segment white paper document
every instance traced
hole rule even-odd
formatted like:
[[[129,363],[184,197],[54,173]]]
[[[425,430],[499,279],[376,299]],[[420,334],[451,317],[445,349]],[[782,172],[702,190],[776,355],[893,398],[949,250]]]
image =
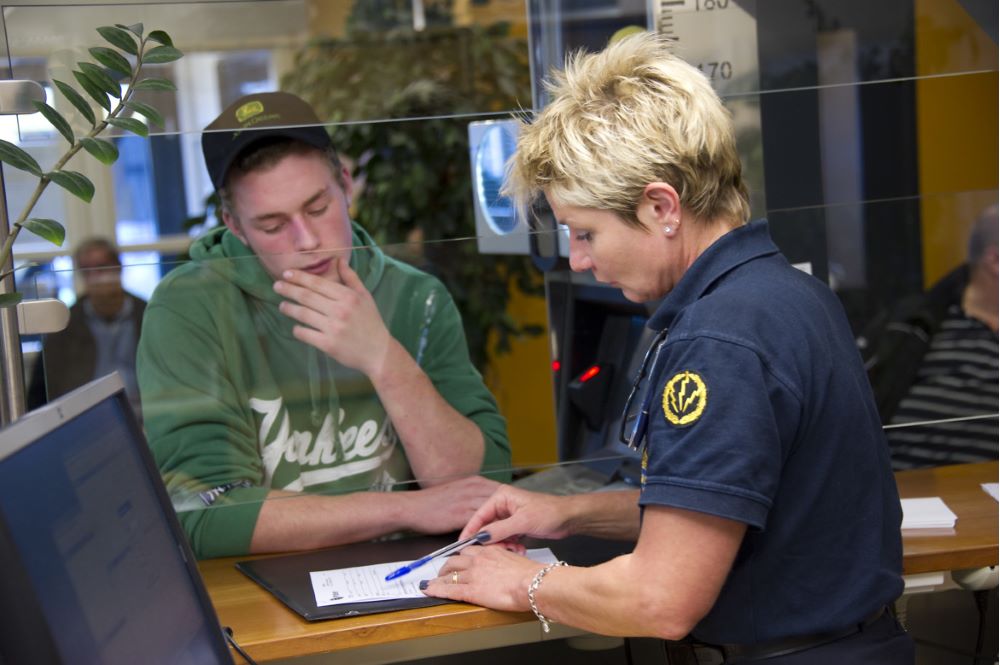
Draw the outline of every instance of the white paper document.
[[[995,500],[1000,501],[1000,496],[998,496],[998,488],[1000,488],[1000,484],[996,483],[982,483],[981,485],[984,490]]]
[[[411,560],[340,569],[310,572],[310,576],[317,607],[341,604],[424,597],[418,586],[421,580],[435,578],[446,562],[447,556],[430,561],[415,571],[386,583],[385,577]],[[550,548],[527,550],[527,556],[540,563],[551,563],[557,560]]]
[[[957,517],[948,507],[940,497],[929,497],[925,498],[910,498],[901,500],[903,512],[902,529],[948,529],[954,527]]]

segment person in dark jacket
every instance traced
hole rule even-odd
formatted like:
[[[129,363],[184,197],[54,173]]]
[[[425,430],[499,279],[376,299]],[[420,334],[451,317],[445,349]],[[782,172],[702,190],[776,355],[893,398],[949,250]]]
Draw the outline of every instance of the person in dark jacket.
[[[646,325],[656,336],[646,352],[621,418],[620,441],[642,455],[640,489],[554,496],[503,485],[475,514],[459,538],[487,530],[489,545],[463,549],[421,586],[427,594],[508,611],[534,611],[546,633],[551,621],[606,635],[662,638],[669,662],[777,665],[913,665],[913,642],[887,609],[902,593],[901,507],[882,428],[843,307],[825,283],[793,267],[772,242],[766,220],[753,221],[730,116],[704,74],[672,53],[673,44],[656,35],[634,34],[613,42],[602,53],[574,55],[550,83],[551,102],[519,134],[504,190],[523,209],[541,194],[567,232],[570,268],[618,288],[633,303],[660,301]],[[507,540],[524,536],[552,539],[581,535],[636,541],[633,551],[591,567],[539,562],[506,550]]]
[[[886,424],[895,469],[902,469],[998,459],[998,332],[998,207],[993,204],[979,215],[970,236],[967,262],[949,273],[925,292],[903,300],[890,314],[871,323],[858,339],[874,391],[882,422]]]
[[[85,287],[84,295],[71,307],[69,323],[64,330],[48,335],[44,338],[41,358],[35,365],[28,396],[28,407],[35,408],[92,380],[117,370],[123,378],[130,401],[137,414],[140,408],[135,369],[136,349],[146,302],[142,299],[124,290],[121,279],[122,265],[117,247],[106,238],[92,237],[80,242],[74,253],[74,266]]]

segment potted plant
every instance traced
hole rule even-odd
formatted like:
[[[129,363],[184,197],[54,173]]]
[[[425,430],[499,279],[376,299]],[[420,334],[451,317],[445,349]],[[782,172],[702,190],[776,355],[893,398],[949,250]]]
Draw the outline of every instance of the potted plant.
[[[154,107],[135,99],[136,93],[145,90],[175,90],[173,82],[161,78],[141,76],[145,64],[173,62],[183,56],[166,32],[159,29],[145,34],[143,24],[97,27],[97,31],[113,48],[98,46],[88,49],[94,62],[79,62],[77,69],[72,72],[76,85],[60,80],[52,81],[56,88],[91,127],[84,136],[76,136],[68,119],[44,101],[33,101],[35,107],[70,145],[49,169],[43,169],[29,153],[8,141],[0,140],[0,162],[31,174],[37,178],[37,183],[24,207],[14,219],[8,236],[0,249],[0,282],[15,272],[10,263],[14,242],[21,231],[25,229],[60,247],[65,239],[65,227],[57,220],[32,217],[31,212],[43,192],[53,183],[89,203],[95,194],[95,185],[83,174],[64,167],[81,149],[108,166],[118,159],[118,150],[113,142],[98,137],[111,126],[145,137],[149,134],[148,124],[133,116],[140,115],[150,123],[163,126],[163,117]],[[22,294],[15,292],[0,293],[0,307],[10,307],[21,301]],[[88,98],[101,107],[96,110]]]

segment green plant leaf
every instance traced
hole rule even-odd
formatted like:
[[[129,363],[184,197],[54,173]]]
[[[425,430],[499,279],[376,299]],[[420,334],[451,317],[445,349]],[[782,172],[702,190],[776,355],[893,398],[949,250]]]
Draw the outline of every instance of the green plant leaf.
[[[86,151],[103,163],[107,165],[113,164],[118,159],[119,153],[117,148],[112,142],[101,139],[86,137],[79,140]]]
[[[142,23],[137,23],[132,25],[116,24],[117,27],[127,30],[132,33],[141,38],[143,33],[144,27]]]
[[[69,85],[59,80],[52,80],[57,87],[72,105],[90,122],[92,126],[96,124],[96,119],[93,110],[82,96],[73,88]]]
[[[164,120],[161,114],[156,109],[149,105],[138,101],[131,100],[125,103],[126,108],[141,114],[151,123],[155,124],[161,128],[165,126]]]
[[[88,203],[92,200],[95,190],[93,183],[85,176],[77,172],[64,170],[50,172],[45,175],[48,179]]]
[[[103,26],[96,29],[104,39],[121,50],[133,55],[138,55],[138,48],[134,39],[123,26]]]
[[[128,60],[117,51],[104,47],[94,47],[89,49],[89,52],[96,61],[113,71],[117,72],[125,76],[131,76],[132,72],[132,67]]]
[[[0,308],[6,308],[16,306],[23,298],[23,294],[16,292],[8,293],[0,294]]]
[[[167,79],[159,78],[147,78],[139,81],[133,86],[133,90],[177,91],[174,83]]]
[[[52,125],[62,134],[72,146],[75,141],[75,136],[69,124],[61,114],[49,105],[43,102],[33,100],[33,105],[46,119]]]
[[[41,168],[35,159],[29,154],[19,147],[7,141],[0,139],[0,161],[8,164],[16,168],[33,174],[40,177],[43,174]]]
[[[147,39],[158,42],[163,45],[172,47],[173,43],[171,38],[165,31],[159,30],[153,30],[147,37]]]
[[[171,46],[159,46],[151,49],[144,54],[143,59],[143,63],[168,63],[179,59],[184,55],[181,51]]]
[[[82,72],[72,71],[73,75],[87,94],[109,112],[111,111],[111,104],[106,92],[102,88],[92,81]]]
[[[30,218],[20,225],[27,230],[57,246],[62,246],[65,239],[66,232],[62,224],[55,220],[44,218]]]
[[[143,137],[148,137],[149,133],[148,127],[142,122],[133,118],[125,118],[115,117],[108,119],[108,123],[114,126],[131,132]]]
[[[121,86],[111,78],[103,69],[92,63],[86,62],[77,62],[80,69],[90,80],[96,84],[107,93],[116,98],[121,98]]]

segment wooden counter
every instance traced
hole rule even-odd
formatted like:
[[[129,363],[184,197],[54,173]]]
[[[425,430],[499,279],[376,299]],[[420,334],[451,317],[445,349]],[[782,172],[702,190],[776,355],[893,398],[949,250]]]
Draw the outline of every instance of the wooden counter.
[[[900,472],[896,474],[900,498],[941,497],[958,518],[953,535],[920,535],[912,530],[904,534],[904,575],[998,565],[998,503],[982,489],[981,483],[998,482],[998,462],[976,464],[949,466]]]
[[[544,635],[532,614],[499,612],[460,603],[388,613],[308,623],[234,568],[237,557],[204,561],[198,564],[222,624],[232,628],[237,642],[259,661],[306,657],[311,662],[319,662],[320,654],[337,652],[336,663],[386,662],[394,658],[404,659],[565,637],[580,632],[554,624],[552,633]],[[958,517],[954,535],[905,535],[904,540],[904,574],[914,574],[995,565],[998,561],[998,504],[980,487],[981,483],[998,481],[998,466],[996,462],[897,473],[897,481],[902,498],[941,496]]]

